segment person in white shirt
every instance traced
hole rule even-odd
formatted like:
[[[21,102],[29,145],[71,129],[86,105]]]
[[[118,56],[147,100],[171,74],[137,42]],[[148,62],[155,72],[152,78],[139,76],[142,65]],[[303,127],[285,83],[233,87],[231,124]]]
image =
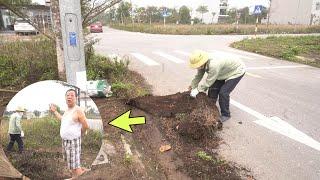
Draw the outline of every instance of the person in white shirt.
[[[81,135],[84,134],[89,127],[87,123],[85,113],[80,107],[76,105],[77,95],[76,90],[72,89],[67,90],[65,95],[66,101],[68,108],[62,116],[57,110],[57,107],[51,103],[50,108],[51,112],[53,112],[57,119],[61,120],[60,135],[62,139],[62,143],[63,155],[65,161],[67,161],[68,168],[72,171],[72,178],[75,178],[81,175],[87,171],[87,169],[81,167],[80,161],[81,147]]]

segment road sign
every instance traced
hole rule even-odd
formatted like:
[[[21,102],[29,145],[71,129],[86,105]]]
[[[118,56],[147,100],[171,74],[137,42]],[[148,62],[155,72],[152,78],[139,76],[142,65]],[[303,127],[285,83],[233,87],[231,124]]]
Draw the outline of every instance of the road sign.
[[[164,14],[163,12],[162,16],[165,17],[167,17],[171,15],[171,13],[168,13]]]
[[[264,6],[260,5],[256,5],[254,9],[254,10],[253,14],[258,15],[260,15],[262,12],[262,7]]]
[[[165,8],[166,9],[163,9],[162,15],[163,17],[167,17],[171,15],[171,13],[167,11],[169,10]]]

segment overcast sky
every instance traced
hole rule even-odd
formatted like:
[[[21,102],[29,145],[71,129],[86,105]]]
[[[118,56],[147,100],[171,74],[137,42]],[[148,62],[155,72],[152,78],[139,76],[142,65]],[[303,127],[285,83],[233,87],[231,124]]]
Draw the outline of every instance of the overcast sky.
[[[50,81],[43,81],[35,83],[26,87],[17,93],[10,101],[7,107],[7,111],[11,111],[15,110],[18,106],[21,106],[25,108],[29,111],[33,111],[36,110],[41,111],[45,111],[49,109],[49,104],[53,103],[54,104],[58,105],[62,110],[66,110],[67,108],[66,102],[65,99],[65,92],[71,88],[67,86],[63,86],[63,85],[52,80],[48,80]],[[97,109],[97,108],[95,104],[91,99],[87,104],[95,109]]]
[[[144,6],[158,6],[175,7],[179,7],[183,5],[185,5],[194,9],[198,7],[199,5],[204,4],[211,4],[215,2],[219,4],[220,0],[132,0],[133,4],[139,6],[137,7]],[[231,9],[233,7],[240,8],[248,6],[261,5],[263,5],[267,7],[269,6],[269,0],[229,0],[228,2]],[[37,2],[41,4],[44,4],[45,0],[34,0],[32,1]],[[131,0],[126,0],[129,1]]]

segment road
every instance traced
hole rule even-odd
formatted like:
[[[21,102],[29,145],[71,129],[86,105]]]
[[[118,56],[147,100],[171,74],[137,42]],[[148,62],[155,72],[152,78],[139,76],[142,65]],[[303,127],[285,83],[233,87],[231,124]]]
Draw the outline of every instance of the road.
[[[247,73],[231,95],[232,101],[230,106],[232,118],[224,124],[224,129],[220,135],[224,141],[219,150],[221,155],[225,158],[247,168],[252,171],[257,179],[312,179],[316,180],[320,179],[320,135],[320,69],[312,67],[236,50],[229,47],[230,43],[248,37],[226,35],[216,36],[194,35],[190,36],[178,35],[155,35],[115,30],[106,27],[103,33],[93,35],[101,40],[95,45],[96,52],[104,55],[111,54],[127,55],[131,57],[130,69],[134,70],[142,74],[153,87],[153,94],[158,95],[165,95],[185,91],[196,72],[188,67],[188,54],[195,49],[200,49],[215,53],[220,53],[240,58],[244,61],[247,67]]]

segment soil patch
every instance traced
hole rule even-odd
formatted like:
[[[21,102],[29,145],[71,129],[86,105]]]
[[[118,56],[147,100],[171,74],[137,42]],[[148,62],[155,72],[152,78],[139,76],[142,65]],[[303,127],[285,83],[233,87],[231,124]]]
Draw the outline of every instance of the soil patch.
[[[233,164],[222,159],[217,153],[217,148],[222,141],[216,134],[218,126],[218,122],[219,112],[213,101],[204,94],[201,94],[195,99],[189,97],[189,92],[185,92],[167,96],[151,96],[139,97],[131,100],[114,98],[102,99],[93,99],[98,106],[104,125],[105,137],[114,147],[117,153],[112,156],[108,156],[109,163],[102,165],[92,167],[92,170],[80,179],[104,179],[106,176],[109,179],[240,179],[246,176],[251,177],[247,171]],[[59,154],[36,152],[28,152],[23,156],[26,160],[34,155],[43,156],[43,163],[39,163],[37,167],[26,163],[24,167],[30,172],[35,172],[41,168],[48,168],[50,163],[51,171],[61,173],[58,179],[64,178],[64,168],[64,164],[59,165],[61,159]],[[146,116],[147,124],[143,125],[133,126],[134,133],[130,134],[108,125],[110,121],[129,110],[132,110],[131,117],[140,116]],[[121,142],[121,135],[126,137],[134,155],[128,157]],[[159,149],[162,145],[168,145],[172,146],[170,150],[165,152],[160,152]],[[51,165],[53,159],[57,163],[57,167]],[[14,158],[17,155],[12,153],[10,158]],[[23,157],[19,160],[23,161]]]
[[[110,157],[111,161],[110,166],[103,168],[103,171],[97,169],[82,178],[94,178],[107,176],[111,179],[122,179],[125,175],[126,179],[240,179],[246,176],[251,177],[248,171],[222,159],[217,153],[217,148],[222,140],[216,136],[216,131],[218,127],[218,121],[219,113],[217,108],[213,101],[204,94],[199,94],[196,99],[189,97],[189,92],[185,92],[167,96],[151,96],[139,97],[131,100],[107,99],[94,99],[101,113],[107,138],[114,144],[119,151],[124,148],[119,144],[121,134],[124,134],[130,141],[132,149],[141,153],[140,158],[143,165],[136,163],[129,165],[124,163],[123,157]],[[147,124],[138,126],[132,126],[134,133],[130,134],[124,132],[109,125],[110,120],[129,110],[132,111],[131,117],[140,116],[145,116],[147,119]],[[160,146],[169,144],[172,148],[168,151],[164,152],[159,151]]]

